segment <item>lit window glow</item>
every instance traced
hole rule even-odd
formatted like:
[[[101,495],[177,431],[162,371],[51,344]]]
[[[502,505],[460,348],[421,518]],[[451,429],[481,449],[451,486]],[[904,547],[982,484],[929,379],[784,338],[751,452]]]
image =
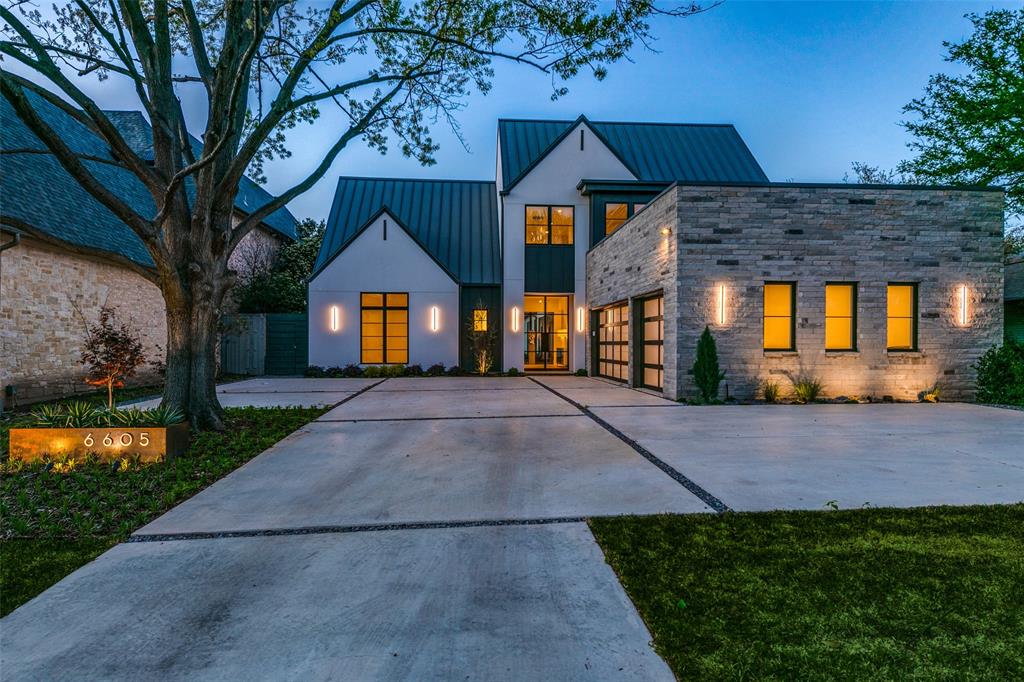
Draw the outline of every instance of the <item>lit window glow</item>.
[[[486,332],[488,328],[488,313],[487,309],[474,309],[472,321],[474,332]]]
[[[855,350],[855,317],[856,285],[852,283],[828,283],[825,288],[825,350],[835,350],[846,351]]]
[[[916,331],[917,287],[913,284],[889,284],[887,290],[887,349],[892,350],[914,350],[917,344]]]
[[[764,338],[763,349],[768,350],[794,350],[794,311],[795,283],[766,283],[763,290],[764,298],[764,306],[763,331]]]

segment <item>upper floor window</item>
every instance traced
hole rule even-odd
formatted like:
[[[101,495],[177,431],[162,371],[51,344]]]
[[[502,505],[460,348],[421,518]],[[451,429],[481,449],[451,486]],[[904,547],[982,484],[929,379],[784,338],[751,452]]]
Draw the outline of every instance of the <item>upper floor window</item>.
[[[772,282],[764,284],[763,294],[764,298],[763,323],[763,349],[768,350],[795,350],[795,314],[796,284],[791,282]]]
[[[526,244],[533,245],[573,245],[574,218],[572,206],[526,206]]]
[[[917,330],[918,286],[914,283],[889,283],[887,290],[887,350],[917,350]]]
[[[826,283],[825,290],[825,349],[835,351],[851,351],[856,349],[856,313],[857,285],[853,283]]]
[[[610,202],[605,204],[605,235],[609,235],[621,227],[627,220],[646,206],[645,203]]]

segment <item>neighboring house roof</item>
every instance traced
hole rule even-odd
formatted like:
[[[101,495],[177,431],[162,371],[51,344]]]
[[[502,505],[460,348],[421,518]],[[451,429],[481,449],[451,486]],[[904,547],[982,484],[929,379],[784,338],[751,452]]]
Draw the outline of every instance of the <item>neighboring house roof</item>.
[[[50,153],[37,154],[6,154],[1,157],[0,187],[1,213],[15,227],[37,232],[69,245],[127,259],[145,267],[153,267],[153,262],[141,241],[133,231],[79,185]],[[39,116],[55,130],[72,150],[82,154],[113,161],[112,153],[105,141],[88,128],[36,95],[27,93]],[[129,170],[107,163],[86,160],[83,164],[109,189],[141,215],[155,215],[155,205],[148,191]],[[6,98],[0,98],[0,120],[3,126],[2,145],[4,149],[46,149],[37,136],[18,118]],[[144,151],[151,147],[151,132],[140,112],[110,112],[112,121],[123,133],[134,149]],[[246,178],[241,184],[235,206],[241,211],[249,213],[270,200],[271,196]],[[295,218],[285,209],[280,209],[263,223],[289,238],[295,238]]]
[[[1004,266],[1004,300],[1011,301],[1024,300],[1024,260],[1008,263]]]
[[[496,185],[490,181],[437,180],[340,177],[323,242],[313,273],[313,278],[385,210],[392,215],[433,259],[461,284],[496,284],[501,282],[500,253]]]
[[[767,182],[767,177],[732,124],[691,124],[606,122],[590,121],[582,116],[574,121],[499,119],[499,137],[503,190],[508,191],[580,123],[586,124],[638,180],[649,182],[667,182],[678,181]]]

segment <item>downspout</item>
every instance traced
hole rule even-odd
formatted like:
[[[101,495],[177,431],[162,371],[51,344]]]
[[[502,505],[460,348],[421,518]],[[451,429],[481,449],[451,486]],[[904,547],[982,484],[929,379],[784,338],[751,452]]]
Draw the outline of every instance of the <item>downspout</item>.
[[[12,240],[5,243],[0,243],[0,252],[2,252],[18,245],[21,240],[21,236],[20,232],[14,231]],[[5,393],[4,395],[0,395],[0,415],[2,417],[4,405],[6,400],[6,386],[3,386]],[[0,274],[2,274],[2,259],[0,259]],[[2,296],[2,292],[0,292],[0,296]]]

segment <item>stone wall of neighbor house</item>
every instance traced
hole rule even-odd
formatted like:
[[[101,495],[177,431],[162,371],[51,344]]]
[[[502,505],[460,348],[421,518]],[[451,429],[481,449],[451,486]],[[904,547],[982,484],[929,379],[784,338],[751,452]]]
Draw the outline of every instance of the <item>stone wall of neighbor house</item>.
[[[678,386],[670,388],[666,371],[666,395],[691,396],[697,392],[689,375],[699,334],[707,324],[715,337],[730,396],[752,399],[764,380],[777,381],[787,393],[792,379],[804,375],[821,379],[827,396],[854,396],[911,400],[938,383],[945,398],[971,398],[974,390],[974,362],[989,347],[1000,342],[1003,334],[1002,193],[995,191],[850,186],[677,186],[589,253],[588,291],[592,308],[643,293],[673,271],[656,257],[662,222],[671,228],[677,262],[674,287],[663,284],[666,294],[666,361],[678,367]],[[797,282],[796,352],[763,351],[763,285],[767,281]],[[824,351],[824,285],[829,281],[858,283],[857,352]],[[919,282],[918,350],[913,352],[886,351],[886,287],[889,282]],[[962,286],[968,289],[967,325],[959,321]],[[677,290],[670,310],[671,289]]]
[[[0,386],[15,385],[17,392],[17,405],[96,389],[83,383],[84,368],[79,362],[83,344],[84,322],[95,323],[104,301],[116,309],[119,318],[130,319],[139,330],[149,359],[162,360],[166,333],[163,300],[157,287],[140,275],[121,265],[59,249],[29,238],[23,238],[21,244],[0,253]],[[137,383],[153,382],[158,378],[152,368],[146,367],[133,381]]]
[[[676,274],[678,266],[677,243],[672,234],[662,235],[662,228],[674,226],[676,221],[677,189],[672,187],[625,223],[616,231],[594,246],[587,256],[587,286],[588,308],[592,310],[629,300],[632,315],[632,300],[660,291],[664,293],[664,314],[666,322],[664,332],[664,394],[674,398],[678,392],[678,357],[668,350],[676,347],[677,328],[667,321],[677,319],[679,300]],[[587,340],[586,354],[588,374],[596,375],[593,365],[593,345],[596,341],[596,330],[591,322]],[[630,343],[630,377],[635,366],[634,355],[634,344]]]
[[[1003,197],[1001,192],[940,189],[904,189],[849,186],[701,187],[679,187],[677,211],[680,269],[679,364],[691,367],[698,337],[706,324],[711,326],[732,396],[752,398],[763,380],[777,381],[788,392],[791,378],[803,375],[820,378],[828,396],[867,396],[911,400],[938,383],[945,398],[971,398],[976,374],[971,366],[988,347],[1001,341],[1003,333],[1002,270]],[[773,280],[797,282],[796,352],[763,351],[763,282]],[[858,282],[857,352],[826,352],[824,348],[824,286],[829,281]],[[890,281],[919,283],[918,350],[914,352],[887,352],[886,286]],[[968,288],[968,322],[963,326],[959,319],[962,285]],[[724,324],[718,321],[720,286],[725,286]],[[682,381],[683,395],[692,395],[696,389],[688,377]]]

